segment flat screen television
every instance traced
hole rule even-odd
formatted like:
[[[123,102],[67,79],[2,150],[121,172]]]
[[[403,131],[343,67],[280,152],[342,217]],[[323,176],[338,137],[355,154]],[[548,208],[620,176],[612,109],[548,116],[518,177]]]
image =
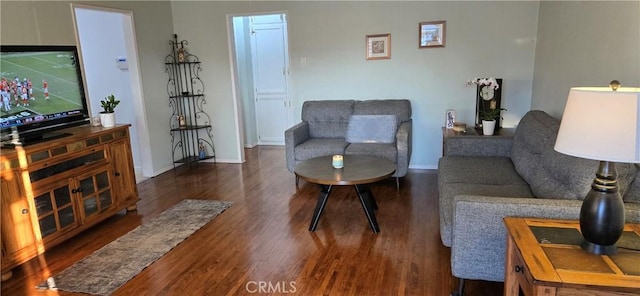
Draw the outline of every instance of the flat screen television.
[[[89,123],[89,116],[84,86],[83,77],[76,46],[61,45],[43,46],[39,45],[31,46],[2,45],[0,56],[0,140],[5,147],[15,143],[15,134],[19,135],[20,143],[24,145],[66,136],[71,134],[56,131],[65,128]]]

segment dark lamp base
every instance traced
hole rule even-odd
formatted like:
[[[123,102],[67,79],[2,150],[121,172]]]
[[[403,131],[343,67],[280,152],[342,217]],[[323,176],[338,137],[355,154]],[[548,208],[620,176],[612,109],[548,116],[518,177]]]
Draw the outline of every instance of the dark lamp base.
[[[621,196],[619,192],[616,178],[617,174],[614,162],[601,161],[592,187],[583,202],[580,213],[580,228],[584,240],[581,247],[585,250],[598,255],[613,254],[617,253],[616,243],[621,236],[623,231],[625,220],[624,204]]]
[[[593,243],[589,242],[585,240],[581,244],[582,249],[583,249],[591,253],[599,255],[610,255],[615,254],[617,253],[617,249],[616,245],[600,245]]]

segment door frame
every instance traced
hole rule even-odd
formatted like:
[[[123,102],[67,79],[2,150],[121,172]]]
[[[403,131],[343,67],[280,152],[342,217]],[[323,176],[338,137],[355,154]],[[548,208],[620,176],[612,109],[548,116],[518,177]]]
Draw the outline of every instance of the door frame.
[[[136,128],[140,159],[143,177],[154,177],[152,156],[144,98],[139,60],[138,48],[133,11],[120,9],[103,7],[91,5],[75,3],[70,3],[74,31],[76,44],[81,65],[84,69],[84,62],[82,54],[82,47],[80,41],[76,16],[76,8],[106,12],[118,13],[128,18],[128,26],[125,26],[125,38],[130,38],[127,49],[129,70],[130,74],[131,88],[133,103],[135,110],[135,116],[138,120],[132,123]],[[86,85],[86,78],[83,70],[82,76],[83,81]],[[141,178],[136,178],[138,182],[142,181]],[[88,100],[89,108],[92,106]]]
[[[245,162],[244,146],[245,148],[244,133],[244,115],[243,117],[244,108],[242,104],[238,99],[237,87],[239,86],[237,79],[238,66],[235,57],[236,50],[235,45],[235,38],[233,24],[233,18],[238,17],[247,17],[265,15],[284,14],[287,20],[286,32],[287,40],[287,52],[290,53],[289,30],[288,15],[290,14],[285,10],[280,11],[272,11],[264,12],[244,13],[226,14],[227,24],[227,31],[229,55],[232,89],[232,95],[234,107],[234,112],[236,113],[235,120],[236,135],[238,140],[237,147],[241,162]],[[287,75],[287,93],[290,94],[291,86],[289,75]],[[256,112],[252,111],[254,118]],[[289,59],[289,54],[286,58]]]

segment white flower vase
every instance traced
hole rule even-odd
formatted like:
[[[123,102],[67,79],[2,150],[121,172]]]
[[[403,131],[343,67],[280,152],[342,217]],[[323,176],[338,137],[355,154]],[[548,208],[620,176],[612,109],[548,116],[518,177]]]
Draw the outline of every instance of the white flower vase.
[[[488,136],[493,135],[495,130],[496,120],[482,120],[483,126],[483,135],[487,135]]]
[[[111,127],[115,126],[115,113],[113,112],[109,113],[100,113],[100,121],[103,127]]]

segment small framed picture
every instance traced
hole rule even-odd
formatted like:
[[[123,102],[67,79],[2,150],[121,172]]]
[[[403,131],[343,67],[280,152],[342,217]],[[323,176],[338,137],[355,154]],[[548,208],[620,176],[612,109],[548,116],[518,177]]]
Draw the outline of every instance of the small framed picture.
[[[430,22],[419,22],[419,48],[441,47],[445,47],[446,35],[446,21],[434,21]]]
[[[447,109],[449,110],[446,110],[445,121],[445,126],[447,129],[451,129],[455,127],[454,126],[456,114],[455,110],[451,109]]]
[[[389,59],[391,58],[391,38],[390,34],[380,34],[376,35],[366,35],[366,60]]]

